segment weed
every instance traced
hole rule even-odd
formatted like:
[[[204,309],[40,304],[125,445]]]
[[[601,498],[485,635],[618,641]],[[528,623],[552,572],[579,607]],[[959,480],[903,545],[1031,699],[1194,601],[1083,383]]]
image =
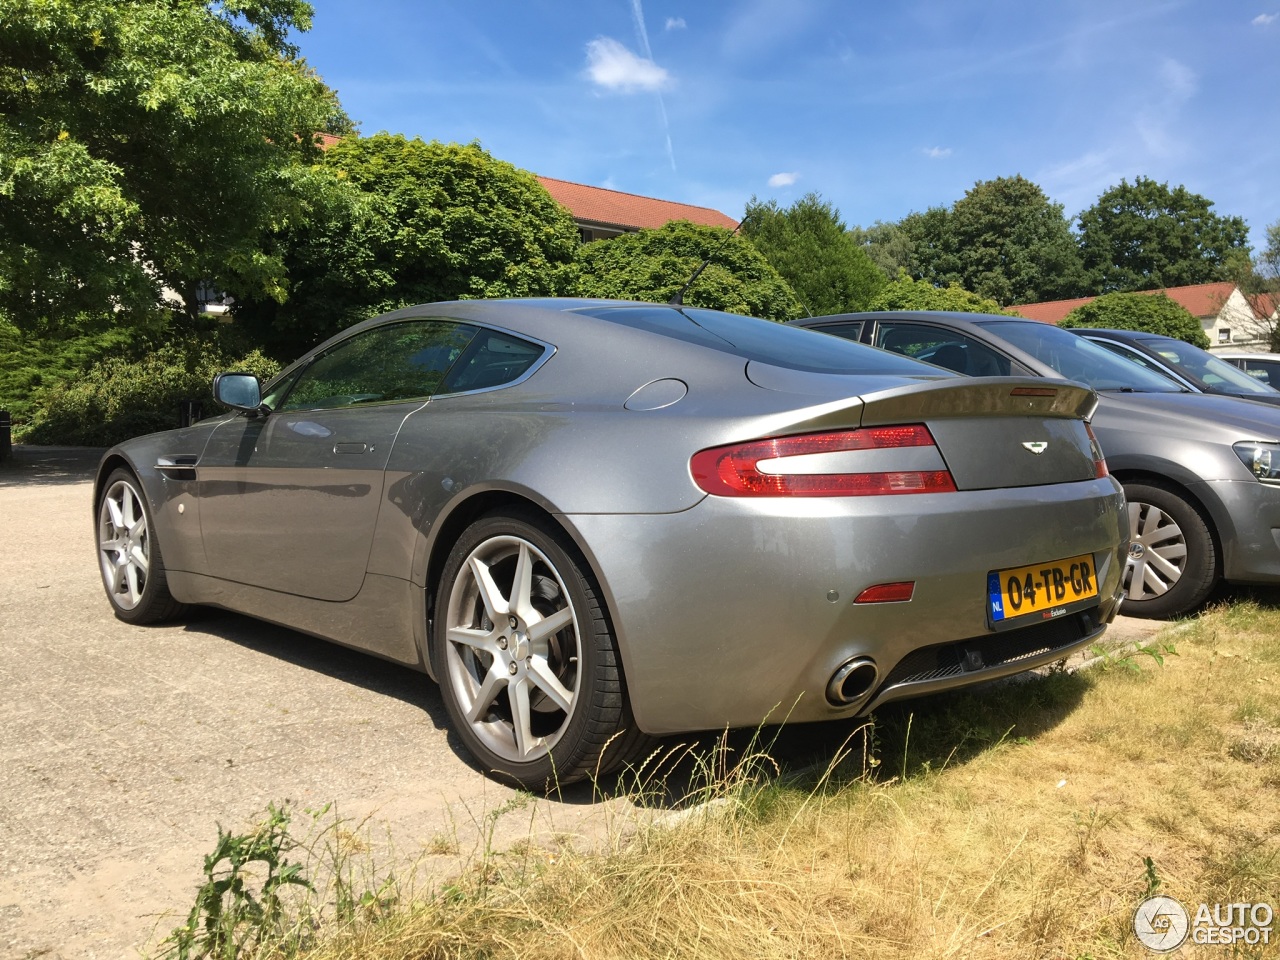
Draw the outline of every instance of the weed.
[[[1156,895],[1163,882],[1157,872],[1153,858],[1148,855],[1142,859],[1145,867],[1144,877],[1145,887],[1142,896],[1143,900],[1148,899]]]
[[[1143,645],[1128,645],[1118,648],[1108,648],[1100,644],[1095,644],[1090,647],[1090,652],[1099,662],[1100,668],[1104,670],[1120,667],[1128,671],[1136,673],[1142,670],[1137,660],[1142,656],[1150,657],[1158,666],[1164,666],[1165,657],[1178,655],[1175,644],[1167,641],[1158,641]]]
[[[268,816],[249,834],[235,834],[218,827],[218,838],[213,851],[203,859],[205,880],[199,889],[185,925],[175,929],[162,944],[162,956],[185,960],[208,957],[214,960],[235,960],[246,950],[277,938],[281,931],[283,890],[291,886],[313,889],[300,864],[288,862],[286,855],[298,846],[287,833],[291,815],[286,805],[268,805]],[[255,876],[255,864],[265,870],[265,876]]]

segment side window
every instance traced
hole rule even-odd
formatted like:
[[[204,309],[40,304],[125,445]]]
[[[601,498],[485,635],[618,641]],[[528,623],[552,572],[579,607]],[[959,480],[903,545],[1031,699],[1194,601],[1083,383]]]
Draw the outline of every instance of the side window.
[[[1264,383],[1273,386],[1280,384],[1280,366],[1252,361],[1245,361],[1247,373]]]
[[[511,383],[523,376],[546,352],[545,346],[481,327],[449,373],[438,393],[460,393],[495,387]]]
[[[477,333],[476,327],[444,320],[411,320],[376,327],[344,340],[318,357],[302,371],[285,397],[281,410],[333,408],[359,404],[424,399],[437,391],[446,373],[464,352]]]
[[[971,376],[1009,376],[1012,361],[984,344],[959,332],[921,324],[882,322],[876,331],[874,342],[875,346]]]
[[[864,321],[853,321],[820,325],[809,328],[820,332],[840,337],[847,340],[860,341]]]

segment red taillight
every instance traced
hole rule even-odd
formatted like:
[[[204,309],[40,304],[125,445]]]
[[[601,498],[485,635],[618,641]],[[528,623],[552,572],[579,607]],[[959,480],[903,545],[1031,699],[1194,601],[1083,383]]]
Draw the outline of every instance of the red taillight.
[[[911,447],[937,447],[924,424],[916,424],[765,439],[704,450],[694,455],[690,465],[695,482],[706,492],[721,496],[861,496],[948,492],[957,490],[947,469],[861,472],[783,472],[787,464],[779,463],[777,472],[765,472],[759,469],[760,462],[810,455]]]
[[[865,589],[854,599],[853,604],[863,604],[901,602],[906,602],[912,599],[915,583],[914,581],[906,581],[881,584]]]
[[[1090,442],[1091,450],[1095,465],[1095,477],[1100,479],[1109,476],[1109,470],[1106,463],[1104,455],[1090,424],[1086,421],[1085,425]]]

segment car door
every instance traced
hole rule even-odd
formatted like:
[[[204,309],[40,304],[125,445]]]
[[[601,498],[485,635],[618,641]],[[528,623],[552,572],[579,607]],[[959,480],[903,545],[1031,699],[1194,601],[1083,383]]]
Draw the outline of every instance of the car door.
[[[376,326],[354,335],[317,354],[289,381],[272,390],[265,401],[271,412],[255,417],[237,417],[216,427],[198,466],[202,542],[211,575],[291,594],[332,601],[351,600],[362,585],[382,498],[383,474],[395,439],[405,419],[425,404],[475,334],[475,327],[446,320],[421,318]]]

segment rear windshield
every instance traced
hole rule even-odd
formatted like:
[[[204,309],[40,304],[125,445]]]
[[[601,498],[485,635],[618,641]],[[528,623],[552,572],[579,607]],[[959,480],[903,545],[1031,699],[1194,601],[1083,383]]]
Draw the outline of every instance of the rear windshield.
[[[750,317],[698,308],[655,306],[593,307],[575,311],[601,319],[732,354],[744,359],[807,372],[863,375],[876,374],[909,377],[939,377],[942,373],[935,367],[872,347],[798,327]]]

